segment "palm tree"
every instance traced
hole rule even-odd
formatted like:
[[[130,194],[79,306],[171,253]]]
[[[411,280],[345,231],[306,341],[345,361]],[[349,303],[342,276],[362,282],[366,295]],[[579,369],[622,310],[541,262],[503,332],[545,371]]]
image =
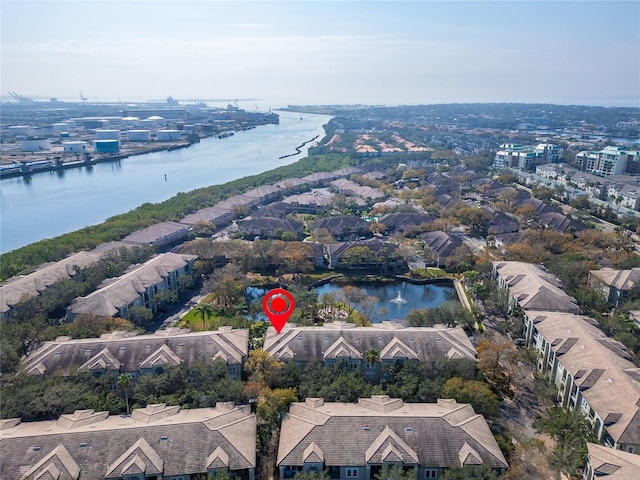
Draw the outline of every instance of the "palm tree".
[[[127,416],[129,415],[128,390],[132,382],[132,376],[128,373],[123,373],[117,377],[117,386],[121,387],[124,391],[125,395],[126,406],[127,412]]]
[[[206,319],[210,319],[214,312],[213,308],[210,304],[206,303],[199,303],[194,309],[195,312],[201,316],[203,326],[203,330],[206,330]]]
[[[365,361],[371,365],[375,365],[380,359],[380,351],[375,349],[370,349],[365,352]]]

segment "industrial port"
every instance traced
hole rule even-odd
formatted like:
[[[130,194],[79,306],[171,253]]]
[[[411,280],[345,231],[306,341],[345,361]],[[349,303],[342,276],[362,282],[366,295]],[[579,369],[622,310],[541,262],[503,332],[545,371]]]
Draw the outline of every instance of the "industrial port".
[[[277,113],[250,112],[238,107],[237,100],[222,108],[210,107],[203,102],[181,105],[170,96],[165,102],[149,102],[133,104],[107,103],[89,103],[81,93],[79,103],[57,101],[54,97],[48,102],[37,102],[13,92],[8,92],[15,101],[3,102],[0,117],[0,178],[29,175],[35,173],[89,165],[157,151],[184,148],[207,137],[227,138],[237,131],[254,128],[259,125],[280,123]]]

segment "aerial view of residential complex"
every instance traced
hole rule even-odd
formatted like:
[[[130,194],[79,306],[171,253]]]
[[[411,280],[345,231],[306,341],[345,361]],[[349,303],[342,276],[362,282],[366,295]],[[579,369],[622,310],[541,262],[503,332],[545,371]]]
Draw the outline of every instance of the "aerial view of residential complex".
[[[640,59],[640,5],[634,2],[592,2],[593,11],[578,14],[561,2],[455,2],[329,2],[43,2],[7,2],[3,7],[3,84],[0,114],[1,239],[0,244],[0,478],[19,480],[413,480],[640,479]],[[556,52],[602,60],[622,50],[628,65],[614,78],[564,82],[580,73],[558,59]],[[506,19],[528,18],[543,31],[558,36],[553,48],[521,22],[512,44],[479,23],[499,20],[487,11],[500,7]],[[587,24],[627,32],[608,48],[587,40],[575,44],[574,15]],[[456,60],[463,45],[468,68],[478,72],[468,90],[454,79],[468,74]],[[556,81],[525,84],[533,72],[553,63]],[[375,57],[384,60],[379,80],[370,68]],[[26,15],[39,32],[26,41]],[[86,96],[75,85],[79,82],[99,93]],[[544,48],[550,58],[526,55]],[[148,25],[166,30],[166,40]],[[194,73],[177,79],[175,70]]]

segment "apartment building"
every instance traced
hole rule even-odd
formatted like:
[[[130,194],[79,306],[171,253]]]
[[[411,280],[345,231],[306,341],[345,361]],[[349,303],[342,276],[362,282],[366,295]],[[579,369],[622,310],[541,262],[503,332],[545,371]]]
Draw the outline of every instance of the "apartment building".
[[[538,368],[557,386],[557,400],[563,407],[583,413],[594,426],[597,437],[605,446],[631,453],[640,454],[640,369],[634,365],[626,348],[619,342],[606,336],[594,319],[565,312],[524,311],[525,345],[536,349],[538,353]]]

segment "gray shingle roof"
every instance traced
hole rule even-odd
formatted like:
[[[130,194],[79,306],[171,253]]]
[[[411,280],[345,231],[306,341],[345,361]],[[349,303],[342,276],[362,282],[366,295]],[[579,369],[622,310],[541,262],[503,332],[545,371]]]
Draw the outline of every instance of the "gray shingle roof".
[[[614,288],[620,291],[629,291],[634,285],[640,281],[640,268],[633,268],[629,270],[616,270],[609,268],[604,268],[600,270],[590,270],[590,275],[596,278],[606,285]]]
[[[366,186],[361,186],[356,183],[346,179],[338,179],[331,182],[331,186],[337,190],[344,193],[358,196],[362,198],[370,198],[374,200],[383,198],[387,195],[379,189]]]
[[[22,423],[0,430],[0,477],[8,479],[20,478],[35,479],[47,471],[51,474],[60,471],[60,479],[79,478],[88,480],[121,477],[125,473],[132,474],[142,472],[167,476],[203,473],[207,471],[208,461],[217,450],[217,458],[227,461],[230,471],[256,467],[256,419],[248,407],[229,408],[228,404],[215,408],[184,410],[164,405],[151,405],[144,409],[135,410],[130,417],[120,416],[103,417],[87,425],[71,428],[56,421]]]
[[[186,216],[180,220],[180,223],[187,225],[194,225],[199,222],[211,222],[217,225],[226,223],[230,217],[229,210],[227,209],[214,206],[198,210],[198,211]]]
[[[409,226],[419,226],[426,223],[430,223],[433,221],[433,217],[420,212],[399,212],[382,215],[377,222],[381,223],[390,230],[397,230],[404,231]]]
[[[629,453],[604,446],[591,443],[587,443],[587,447],[589,456],[589,462],[593,470],[597,477],[603,476],[607,480],[637,480],[640,476],[640,455]]]
[[[287,358],[287,351],[293,352],[296,362],[323,362],[325,358],[362,358],[368,350],[375,349],[381,352],[381,359],[388,360],[398,357],[416,359],[423,361],[437,357],[462,358],[475,359],[476,351],[462,328],[433,327],[435,328],[408,327],[392,322],[383,322],[370,327],[357,327],[353,324],[344,322],[332,322],[320,327],[299,327],[294,324],[287,324],[279,335],[272,326],[268,328],[264,345],[264,349],[276,358]]]
[[[102,257],[102,253],[92,252],[78,252],[60,261],[42,265],[35,271],[27,275],[12,278],[0,285],[0,313],[6,313],[15,305],[19,303],[23,298],[28,297],[36,296],[41,292],[58,281],[71,278],[75,275],[75,266],[83,268],[99,261]]]
[[[456,249],[462,245],[462,242],[459,238],[442,231],[425,232],[422,237],[425,242],[427,247],[431,250],[435,257],[439,257],[441,263],[446,263],[446,259],[454,253]]]
[[[215,331],[193,332],[182,329],[161,330],[151,335],[137,335],[133,333],[116,332],[95,338],[73,340],[64,336],[54,341],[44,342],[40,347],[22,359],[20,369],[27,373],[37,375],[74,375],[77,371],[112,370],[122,372],[139,372],[141,368],[179,364],[186,367],[195,362],[209,362],[223,354],[221,358],[229,364],[242,364],[248,355],[248,329],[233,330],[229,327],[222,327]]]
[[[353,216],[331,216],[318,218],[312,223],[311,228],[314,229],[319,229],[321,228],[329,230],[334,235],[342,235],[346,233],[369,233],[369,224],[364,220],[359,217]]]
[[[136,231],[122,239],[123,242],[138,245],[150,245],[158,243],[162,244],[165,241],[176,241],[182,239],[186,239],[189,232],[189,227],[183,224],[175,222],[162,222]]]
[[[360,400],[358,404],[334,403],[325,403],[320,399],[309,399],[304,403],[292,403],[289,414],[283,418],[277,465],[303,466],[306,451],[313,442],[323,453],[325,466],[363,466],[368,463],[379,464],[386,460],[400,460],[410,465],[416,463],[425,467],[450,467],[463,465],[472,454],[474,459],[493,468],[507,468],[507,463],[482,416],[476,414],[470,404],[459,405],[453,400],[440,400],[436,403],[405,404],[401,400],[382,395]]]
[[[579,309],[576,299],[564,293],[560,280],[535,265],[523,262],[509,261],[501,262],[493,262],[494,270],[509,291],[511,296],[516,300],[521,308],[529,310],[563,311],[567,312],[578,313]]]
[[[103,316],[114,316],[119,313],[119,309],[134,302],[148,288],[163,282],[172,272],[181,270],[198,256],[166,253],[155,256],[143,264],[132,266],[126,273],[118,277],[106,280],[99,289],[84,297],[76,298],[67,309],[74,314],[85,314]]]

